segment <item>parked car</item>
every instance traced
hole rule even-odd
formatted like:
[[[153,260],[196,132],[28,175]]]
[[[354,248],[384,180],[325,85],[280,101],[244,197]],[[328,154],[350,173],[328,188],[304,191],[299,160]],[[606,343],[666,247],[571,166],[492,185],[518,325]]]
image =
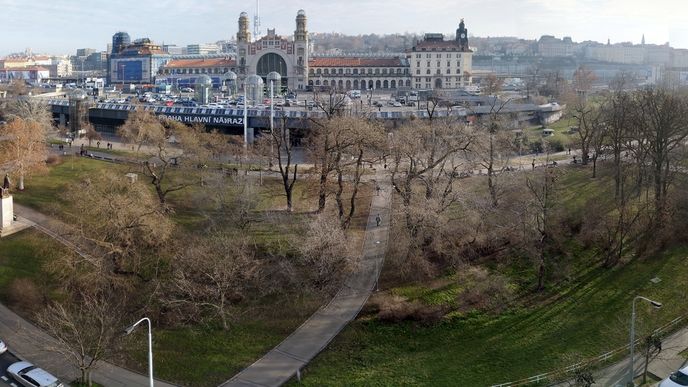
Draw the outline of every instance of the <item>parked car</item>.
[[[187,87],[181,89],[181,92],[190,93],[194,92],[194,89]]]
[[[64,385],[57,378],[46,371],[31,364],[31,363],[24,361],[20,361],[8,366],[7,373],[20,384],[27,387],[63,387]]]
[[[401,102],[397,101],[396,101],[391,105],[394,107],[402,107],[402,106]]]
[[[0,354],[1,354],[7,351],[7,347],[5,343],[1,340],[0,341]]]
[[[659,385],[659,387],[679,387],[688,386],[688,367],[686,367],[673,373],[666,379],[662,381]]]

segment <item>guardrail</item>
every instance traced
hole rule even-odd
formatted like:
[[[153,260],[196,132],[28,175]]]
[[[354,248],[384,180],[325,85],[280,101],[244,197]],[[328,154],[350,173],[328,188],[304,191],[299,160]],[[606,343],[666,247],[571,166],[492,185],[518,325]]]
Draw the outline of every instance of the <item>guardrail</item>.
[[[509,387],[524,386],[544,382],[553,382],[565,380],[567,375],[584,366],[600,366],[621,353],[629,350],[629,344],[623,346],[604,353],[600,355],[574,364],[560,369],[536,375],[516,381],[492,385],[491,387]],[[672,320],[666,324],[654,330],[653,334],[660,334],[668,331],[680,322],[688,318],[688,315],[683,315]],[[635,345],[638,345],[641,339],[635,339]]]

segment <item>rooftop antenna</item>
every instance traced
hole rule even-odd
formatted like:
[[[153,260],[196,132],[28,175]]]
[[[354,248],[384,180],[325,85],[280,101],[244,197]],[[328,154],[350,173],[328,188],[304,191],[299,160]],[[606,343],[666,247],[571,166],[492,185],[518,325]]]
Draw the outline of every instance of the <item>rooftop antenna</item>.
[[[256,0],[256,11],[254,17],[254,38],[257,39],[262,33],[261,29],[260,14],[260,0]]]

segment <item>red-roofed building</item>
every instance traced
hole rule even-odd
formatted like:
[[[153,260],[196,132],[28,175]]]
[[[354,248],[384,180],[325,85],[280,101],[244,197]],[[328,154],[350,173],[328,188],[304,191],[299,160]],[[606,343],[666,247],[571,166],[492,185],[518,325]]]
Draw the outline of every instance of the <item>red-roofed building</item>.
[[[330,87],[334,86],[341,90],[394,89],[411,86],[411,80],[409,74],[409,68],[407,58],[397,56],[395,57],[316,57],[309,60],[308,85],[312,87],[325,86]]]
[[[220,87],[227,77],[227,74],[231,71],[236,73],[236,60],[227,57],[217,58],[203,57],[205,58],[187,59],[175,59],[168,62],[161,70],[156,80],[164,79],[168,85],[175,85],[179,87],[191,87],[195,86],[196,80],[199,76],[204,74],[209,76],[213,82],[213,87]]]
[[[417,89],[450,89],[468,86],[472,83],[472,53],[468,44],[468,32],[462,19],[456,33],[456,40],[445,40],[443,34],[426,34],[424,38],[408,51],[408,59],[410,63],[410,75],[412,79],[412,86]]]

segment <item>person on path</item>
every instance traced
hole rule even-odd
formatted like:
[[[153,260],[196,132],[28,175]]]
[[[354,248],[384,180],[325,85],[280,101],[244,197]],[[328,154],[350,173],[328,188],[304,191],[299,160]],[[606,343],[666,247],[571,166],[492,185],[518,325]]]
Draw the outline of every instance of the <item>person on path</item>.
[[[380,214],[377,214],[376,219],[376,225],[379,227],[381,223],[382,219],[381,220]]]
[[[379,185],[376,185],[376,189],[377,195],[378,196],[380,195],[380,191],[381,189]]]
[[[533,159],[532,164],[532,169],[535,170],[535,159]]]
[[[100,145],[100,141],[97,141],[97,147],[99,150]]]

